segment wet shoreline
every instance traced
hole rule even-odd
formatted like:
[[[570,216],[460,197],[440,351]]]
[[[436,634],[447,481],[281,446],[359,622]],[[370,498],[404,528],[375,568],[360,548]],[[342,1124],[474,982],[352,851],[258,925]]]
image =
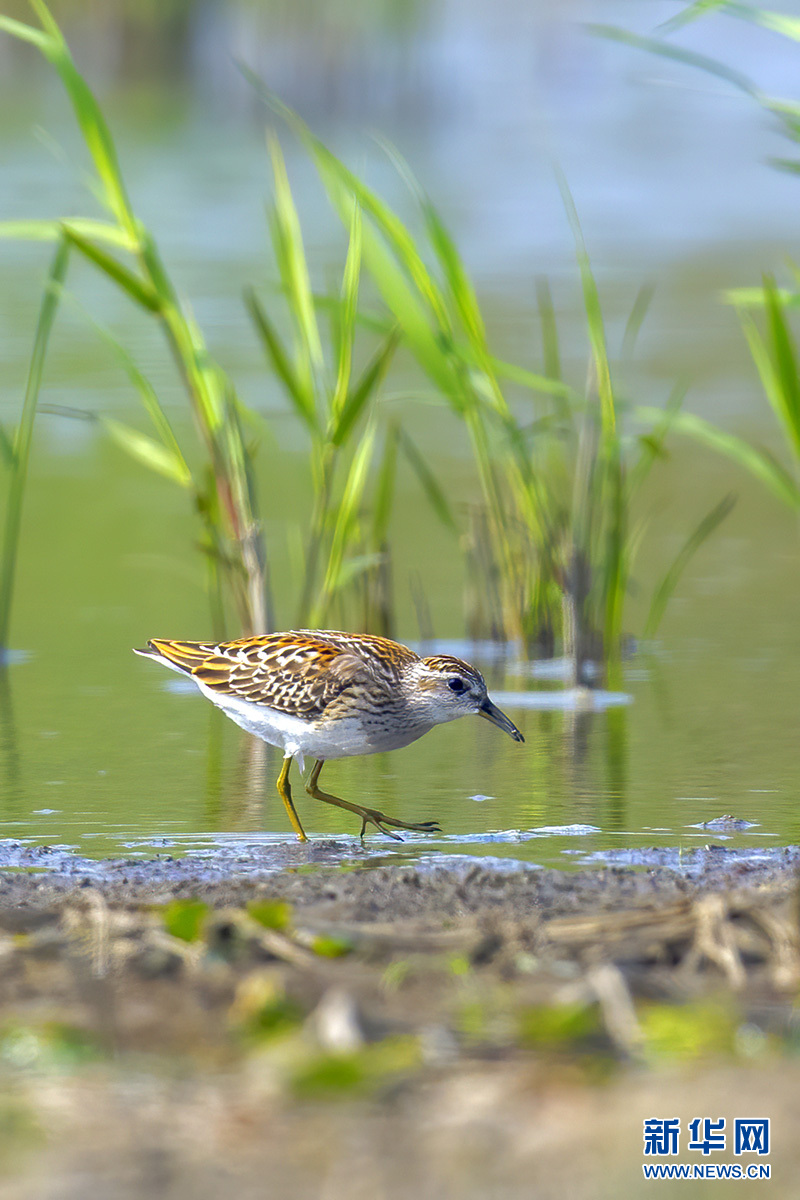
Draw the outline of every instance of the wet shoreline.
[[[768,1115],[781,1132],[798,1121],[795,1007],[800,971],[796,877],[800,848],[621,852],[625,864],[565,871],[442,855],[432,863],[389,864],[379,848],[322,840],[230,846],[182,858],[88,860],[62,849],[0,842],[0,1154],[11,1167],[11,1200],[94,1198],[208,1200],[224,1193],[258,1200],[267,1178],[274,1197],[332,1196],[378,1194],[397,1200],[448,1195],[480,1200],[487,1195],[595,1200],[606,1195],[636,1195],[643,1120],[667,1111],[687,1125],[697,1114]],[[775,1136],[776,1196],[800,1169],[796,1139]]]
[[[355,920],[363,913],[389,918],[402,916],[451,917],[499,906],[515,917],[530,912],[622,907],[729,889],[756,888],[784,883],[800,869],[800,846],[735,849],[713,844],[687,851],[659,848],[610,850],[596,856],[596,865],[567,872],[514,860],[439,853],[408,863],[389,861],[381,849],[337,839],[318,839],[303,845],[289,841],[270,843],[240,841],[181,858],[162,853],[150,858],[89,859],[62,848],[0,841],[0,906],[48,904],[91,886],[110,902],[134,905],[160,903],[176,898],[201,897],[214,906],[243,903],[251,894],[281,896],[298,906],[344,906]]]

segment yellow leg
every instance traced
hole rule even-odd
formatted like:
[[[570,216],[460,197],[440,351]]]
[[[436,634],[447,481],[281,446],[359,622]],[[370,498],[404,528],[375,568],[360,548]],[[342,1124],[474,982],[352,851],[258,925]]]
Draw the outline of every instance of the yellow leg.
[[[321,790],[317,785],[324,760],[319,760],[315,763],[306,785],[306,790],[312,797],[354,813],[362,818],[360,837],[364,837],[367,824],[371,823],[380,831],[396,840],[403,840],[395,833],[386,826],[422,832],[440,832],[439,824],[435,821],[416,823],[406,823],[387,816],[379,811],[349,802]]]
[[[290,821],[299,841],[306,843],[307,839],[293,804],[290,785],[288,779],[292,758],[285,757],[283,763],[276,786],[286,808]]]

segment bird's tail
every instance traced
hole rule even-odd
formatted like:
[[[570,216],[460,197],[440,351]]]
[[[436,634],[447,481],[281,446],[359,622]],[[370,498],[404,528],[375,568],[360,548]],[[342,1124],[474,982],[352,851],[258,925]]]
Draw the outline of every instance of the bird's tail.
[[[153,638],[148,641],[146,648],[134,648],[134,653],[151,658],[181,673],[191,675],[196,667],[203,663],[214,650],[214,646],[206,643],[179,641],[157,638]]]

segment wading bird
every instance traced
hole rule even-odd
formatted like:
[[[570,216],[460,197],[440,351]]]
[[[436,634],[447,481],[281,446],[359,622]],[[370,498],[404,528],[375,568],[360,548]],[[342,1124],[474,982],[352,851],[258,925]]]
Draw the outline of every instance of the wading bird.
[[[325,760],[393,750],[410,744],[435,726],[473,713],[485,718],[522,743],[523,735],[489,698],[483,676],[465,661],[445,654],[422,658],[406,646],[381,637],[338,632],[300,630],[216,643],[150,639],[146,648],[134,651],[190,678],[204,695],[245,730],[284,751],[284,762],[276,784],[295,832],[301,841],[307,840],[294,806],[288,776],[293,757],[303,771],[305,755],[316,759],[305,788],[315,798],[355,813],[361,820],[362,838],[368,823],[397,840],[393,828],[430,832],[440,831],[436,820],[410,824],[320,790],[317,782]]]

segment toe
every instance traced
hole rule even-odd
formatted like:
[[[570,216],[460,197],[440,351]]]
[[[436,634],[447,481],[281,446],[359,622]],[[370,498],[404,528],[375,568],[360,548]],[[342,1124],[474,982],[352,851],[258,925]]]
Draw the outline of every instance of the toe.
[[[402,842],[403,840],[402,836],[399,834],[386,827],[382,823],[377,826],[380,830],[392,839]]]

